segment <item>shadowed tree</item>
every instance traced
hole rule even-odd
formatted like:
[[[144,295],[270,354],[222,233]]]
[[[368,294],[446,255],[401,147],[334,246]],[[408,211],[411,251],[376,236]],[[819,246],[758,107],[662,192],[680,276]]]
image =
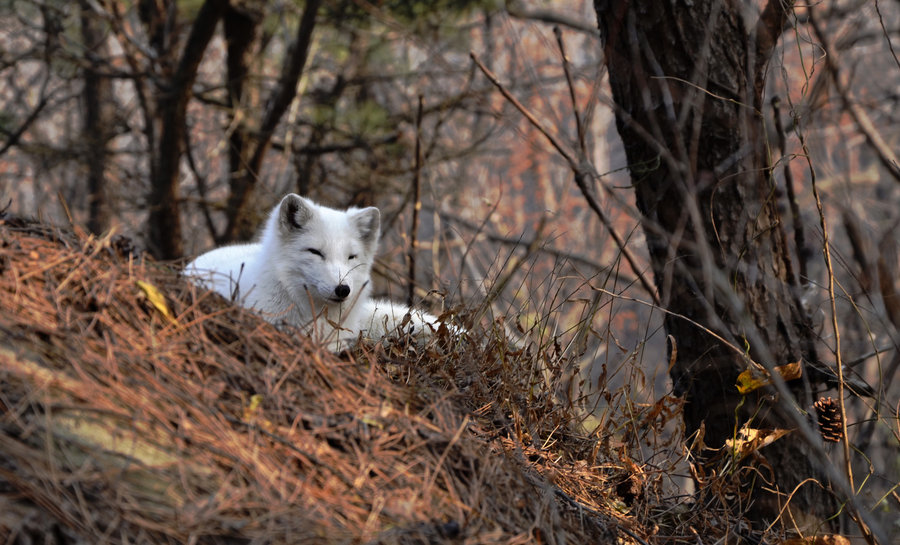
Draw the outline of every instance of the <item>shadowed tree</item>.
[[[248,78],[253,60],[254,47],[258,38],[260,25],[263,19],[265,6],[265,1],[255,1],[237,5],[230,5],[223,17],[223,32],[227,47],[226,78],[227,102],[230,132],[229,137],[229,178],[233,187],[237,179],[254,179],[257,173],[249,171],[251,157],[249,116],[255,111],[251,102],[251,93],[246,92],[249,85]],[[217,236],[217,242],[228,241]]]
[[[162,74],[163,78],[156,85],[156,106],[151,123],[152,140],[157,146],[151,146],[150,175],[151,188],[148,201],[148,245],[158,259],[172,259],[181,257],[183,253],[179,187],[181,159],[184,149],[186,114],[188,103],[193,95],[192,88],[204,53],[228,4],[228,0],[206,0],[198,11],[186,41],[170,74]],[[172,5],[162,2],[158,6],[159,12],[152,17],[143,17],[152,45],[156,46],[165,20],[170,17]]]
[[[776,191],[766,153],[763,119],[763,93],[767,63],[786,23],[790,2],[771,0],[760,14],[747,9],[746,3],[699,0],[691,3],[646,1],[611,2],[595,0],[615,107],[618,131],[624,143],[660,298],[668,312],[664,325],[677,344],[677,360],[671,370],[675,393],[686,397],[684,416],[687,434],[704,433],[707,446],[718,449],[748,421],[753,428],[794,428],[797,423],[784,412],[789,403],[770,403],[771,391],[758,391],[742,397],[735,386],[739,373],[761,361],[768,366],[816,360],[809,320],[797,297],[798,282],[807,281],[796,277],[775,197]],[[742,491],[734,505],[762,527],[780,517],[785,526],[824,531],[829,528],[822,522],[839,510],[810,453],[810,443],[794,432],[759,451],[767,462],[740,470]],[[792,382],[797,412],[811,406],[806,380]],[[681,316],[689,318],[730,342],[726,344]]]
[[[246,240],[253,235],[257,226],[248,208],[264,160],[279,122],[296,96],[298,82],[306,64],[321,0],[307,0],[297,27],[296,34],[286,54],[278,82],[267,102],[258,128],[253,139],[248,138],[246,124],[240,120],[235,124],[236,128],[231,137],[230,162],[230,192],[226,205],[227,224],[224,233],[219,237],[221,241]],[[239,109],[244,95],[244,80],[248,72],[247,53],[252,43],[260,18],[247,8],[242,11],[231,9],[226,18],[226,37],[228,41],[228,93],[232,117],[239,117]]]

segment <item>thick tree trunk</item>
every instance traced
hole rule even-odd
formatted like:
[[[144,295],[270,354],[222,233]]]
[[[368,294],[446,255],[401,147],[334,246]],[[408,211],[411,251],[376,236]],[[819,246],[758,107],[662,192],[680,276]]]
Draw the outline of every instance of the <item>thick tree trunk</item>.
[[[676,393],[686,396],[684,419],[688,435],[704,429],[706,445],[717,449],[748,421],[753,428],[790,428],[794,425],[775,412],[761,392],[742,397],[735,387],[738,374],[750,366],[746,354],[755,361],[780,365],[813,356],[808,321],[797,303],[795,279],[765,155],[761,107],[765,64],[786,17],[778,0],[748,29],[743,3],[708,0],[661,2],[654,0],[612,2],[595,0],[615,104],[618,129],[625,145],[660,297],[666,309],[699,323],[731,342],[731,348],[684,318],[669,314],[664,323],[677,344],[677,361],[671,371]],[[760,451],[770,466],[744,472],[748,495],[735,506],[761,525],[780,517],[784,525],[812,526],[837,512],[829,493],[816,483],[803,484],[791,499],[789,511],[781,511],[787,497],[804,478],[819,478],[798,433],[784,437]],[[802,395],[798,406],[808,406]]]

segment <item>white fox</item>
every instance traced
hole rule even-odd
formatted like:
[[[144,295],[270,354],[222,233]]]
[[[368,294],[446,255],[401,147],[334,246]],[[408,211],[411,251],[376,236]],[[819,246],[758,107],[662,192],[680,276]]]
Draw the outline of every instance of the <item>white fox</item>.
[[[272,211],[256,243],[226,246],[204,253],[186,266],[185,273],[203,285],[258,312],[270,322],[288,324],[302,329],[305,333],[335,349],[342,348],[355,341],[360,335],[375,338],[398,332],[401,324],[406,331],[424,339],[438,328],[436,316],[389,301],[372,299],[370,276],[380,237],[380,211],[374,207],[337,210],[320,205],[295,194],[287,194]]]

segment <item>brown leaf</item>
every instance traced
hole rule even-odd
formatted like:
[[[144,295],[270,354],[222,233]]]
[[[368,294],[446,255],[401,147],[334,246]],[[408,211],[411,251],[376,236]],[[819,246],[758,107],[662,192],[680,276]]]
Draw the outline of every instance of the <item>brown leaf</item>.
[[[746,427],[741,428],[738,438],[726,440],[726,445],[728,449],[732,451],[738,460],[742,459],[753,452],[772,443],[782,437],[790,433],[793,430],[781,429],[760,429],[750,428]]]
[[[772,384],[773,381],[767,370],[748,369],[744,371],[738,376],[736,386],[740,394],[745,394],[767,385]],[[773,369],[786,381],[794,380],[802,376],[802,371],[801,360],[776,367]]]

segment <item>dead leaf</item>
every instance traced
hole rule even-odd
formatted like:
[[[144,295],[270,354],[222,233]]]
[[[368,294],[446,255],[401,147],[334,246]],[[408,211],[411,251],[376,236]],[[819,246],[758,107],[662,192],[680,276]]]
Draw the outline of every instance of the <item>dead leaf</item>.
[[[139,280],[135,282],[140,289],[141,289],[149,301],[164,317],[170,324],[178,325],[178,322],[170,310],[167,303],[164,295],[153,284]]]
[[[767,370],[763,369],[748,369],[738,375],[736,386],[740,394],[746,394],[764,386],[772,384],[773,380]],[[786,381],[794,380],[802,377],[802,371],[801,360],[784,365],[775,367],[774,370]]]
[[[740,429],[738,437],[726,440],[726,446],[738,460],[742,459],[751,453],[756,451],[772,443],[782,437],[790,433],[793,430],[783,429],[761,429],[749,428],[745,426]]]

